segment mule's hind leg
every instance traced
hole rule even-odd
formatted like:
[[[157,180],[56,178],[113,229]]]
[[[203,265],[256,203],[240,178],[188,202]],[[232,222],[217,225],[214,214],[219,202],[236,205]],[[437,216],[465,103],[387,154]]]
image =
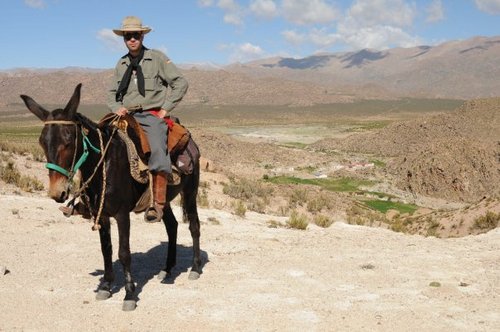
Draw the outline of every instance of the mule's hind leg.
[[[170,276],[172,268],[176,265],[176,261],[177,237],[178,223],[173,213],[171,208],[170,203],[167,203],[164,209],[163,220],[167,232],[168,238],[168,247],[166,263],[165,269],[160,272],[158,276],[159,279],[163,279]]]
[[[111,285],[114,280],[114,273],[112,263],[112,245],[110,231],[110,225],[109,218],[105,217],[101,217],[101,227],[99,230],[100,241],[101,245],[101,249],[104,261],[104,276],[102,281],[98,288],[96,296],[96,300],[103,300],[108,299],[111,295]]]
[[[183,214],[186,215],[189,222],[189,229],[192,237],[193,245],[193,263],[191,271],[189,275],[189,279],[194,280],[198,279],[202,272],[201,266],[200,245],[200,223],[197,211],[197,204],[196,200],[197,196],[197,187],[183,194]]]
[[[117,222],[119,235],[119,249],[118,256],[123,268],[125,280],[125,287],[126,293],[123,304],[122,309],[125,311],[130,311],[136,309],[136,304],[135,285],[132,277],[131,270],[131,257],[129,241],[130,235],[130,217],[128,211],[126,212],[121,212],[115,216]]]

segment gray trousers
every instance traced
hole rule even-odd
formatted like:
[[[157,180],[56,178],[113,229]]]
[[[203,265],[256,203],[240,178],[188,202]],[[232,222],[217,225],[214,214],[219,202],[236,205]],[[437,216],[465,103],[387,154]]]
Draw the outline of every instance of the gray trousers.
[[[164,120],[159,118],[148,112],[145,111],[141,113],[135,113],[134,117],[139,123],[147,136],[151,151],[151,154],[149,160],[148,167],[151,172],[161,172],[172,173],[172,167],[170,157],[167,148],[167,137],[168,127]]]

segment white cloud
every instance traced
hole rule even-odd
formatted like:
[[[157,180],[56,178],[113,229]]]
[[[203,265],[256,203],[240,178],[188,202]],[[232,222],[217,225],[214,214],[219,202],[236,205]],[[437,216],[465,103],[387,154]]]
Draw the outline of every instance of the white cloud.
[[[310,0],[306,1],[302,0],[282,0],[282,7],[284,18],[293,23],[301,25],[323,23],[333,23],[333,21],[339,17],[338,10],[332,5],[323,0]]]
[[[261,17],[269,19],[274,17],[278,15],[278,10],[276,5],[274,1],[272,0],[253,0],[250,5],[250,11],[254,13],[257,17]]]
[[[233,0],[219,0],[217,3],[217,7],[223,10],[225,14],[223,19],[225,23],[236,25],[238,26],[243,24],[243,9]]]
[[[323,50],[332,46],[342,38],[336,33],[329,32],[327,28],[316,29],[318,28],[314,28],[304,33],[300,33],[296,31],[290,30],[283,31],[282,34],[287,42],[296,46],[306,43],[311,44],[317,47],[321,50]]]
[[[359,28],[354,30],[349,27],[340,24],[338,31],[340,40],[351,48],[356,49],[370,48],[379,50],[394,47],[411,47],[421,45],[422,41],[418,37],[412,36],[400,28],[386,25],[381,25]]]
[[[309,34],[309,38],[311,42],[312,43],[317,46],[323,49],[327,48],[332,46],[340,40],[341,40],[341,36],[340,36],[336,33],[332,33],[327,30],[328,29],[322,28],[324,29],[312,29],[312,30]]]
[[[427,10],[427,17],[426,21],[431,23],[440,21],[444,19],[444,11],[443,6],[441,0],[433,0],[431,4],[427,7],[426,12]]]
[[[356,0],[348,10],[343,18],[337,25],[337,29],[335,34],[331,33],[322,29],[318,38],[324,37],[315,43],[318,44],[321,40],[326,46],[335,43],[342,43],[353,49],[371,48],[372,49],[384,49],[392,47],[411,47],[423,43],[419,38],[410,34],[403,29],[412,26],[416,13],[416,7],[414,3],[405,2],[404,0]]]
[[[476,6],[482,11],[493,15],[500,14],[500,0],[475,0]]]
[[[299,33],[295,31],[291,30],[285,30],[287,31],[283,31],[282,34],[286,41],[294,45],[299,45],[303,43],[307,40],[307,36],[305,34]]]
[[[229,62],[247,62],[253,60],[259,59],[266,55],[265,51],[261,47],[247,42],[243,44],[237,45],[223,45],[219,46],[219,50],[226,51],[228,50],[232,52],[229,57]]]
[[[46,6],[44,0],[24,0],[24,3],[28,6],[34,8],[39,8],[39,9],[47,7]]]
[[[400,27],[411,26],[416,13],[416,7],[414,3],[411,5],[403,0],[356,0],[348,11],[348,17],[362,27],[367,27],[380,25],[384,25]]]
[[[126,49],[122,38],[118,36],[110,29],[101,29],[97,34],[97,39],[101,41],[106,47],[108,49],[112,51],[125,51]]]

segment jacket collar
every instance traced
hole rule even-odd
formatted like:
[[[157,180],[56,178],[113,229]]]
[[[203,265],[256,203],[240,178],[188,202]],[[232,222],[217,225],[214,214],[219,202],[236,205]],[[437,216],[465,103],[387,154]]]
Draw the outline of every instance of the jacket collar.
[[[152,53],[151,49],[146,49],[144,52],[143,61],[146,60],[152,60]],[[128,54],[128,53],[121,57],[121,64],[130,64],[130,61]]]

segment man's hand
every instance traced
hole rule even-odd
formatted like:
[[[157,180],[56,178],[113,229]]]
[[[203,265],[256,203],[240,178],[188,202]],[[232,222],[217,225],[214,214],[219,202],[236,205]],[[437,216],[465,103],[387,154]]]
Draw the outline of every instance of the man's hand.
[[[160,111],[158,113],[158,117],[163,118],[167,116],[168,114],[168,112],[164,109],[160,109]]]
[[[127,114],[128,114],[128,112],[127,108],[126,108],[122,106],[122,107],[119,108],[115,113],[121,116],[123,116]]]

